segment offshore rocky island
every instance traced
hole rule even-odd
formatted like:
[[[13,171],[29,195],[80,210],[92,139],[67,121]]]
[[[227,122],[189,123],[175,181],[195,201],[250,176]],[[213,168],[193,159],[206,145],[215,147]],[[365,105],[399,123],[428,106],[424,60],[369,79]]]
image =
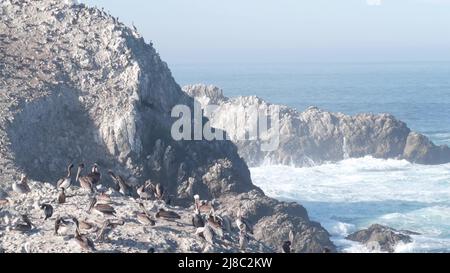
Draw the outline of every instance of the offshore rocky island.
[[[219,93],[204,86],[187,87],[184,92],[173,78],[170,71],[151,44],[146,43],[136,30],[129,28],[104,11],[66,0],[0,0],[0,208],[0,248],[6,252],[70,252],[89,251],[114,252],[276,252],[291,250],[297,252],[336,252],[329,234],[319,223],[310,220],[307,212],[300,204],[276,201],[252,184],[248,165],[254,166],[269,160],[276,163],[304,165],[307,159],[318,163],[350,156],[402,157],[414,162],[430,164],[450,161],[450,149],[434,145],[423,136],[412,132],[401,122],[388,115],[349,117],[312,108],[301,114],[289,108],[282,108],[282,139],[280,149],[269,154],[259,154],[258,144],[227,141],[174,141],[170,133],[173,122],[171,111],[174,106],[181,104],[193,107],[194,99],[208,94],[217,99]],[[228,131],[220,122],[220,111],[232,109],[234,101],[222,96],[219,110],[210,117],[215,127]],[[75,179],[75,173],[66,174],[67,165],[82,163],[90,167]],[[64,191],[65,201],[61,202],[62,187],[56,181],[67,176],[73,184]],[[98,179],[88,187],[79,187],[83,179],[98,173]],[[266,103],[254,97],[241,99],[254,103]],[[196,224],[194,213],[204,221],[203,225]],[[205,200],[194,203],[195,197]],[[142,197],[143,190],[151,193]],[[107,175],[111,169],[116,175]]]

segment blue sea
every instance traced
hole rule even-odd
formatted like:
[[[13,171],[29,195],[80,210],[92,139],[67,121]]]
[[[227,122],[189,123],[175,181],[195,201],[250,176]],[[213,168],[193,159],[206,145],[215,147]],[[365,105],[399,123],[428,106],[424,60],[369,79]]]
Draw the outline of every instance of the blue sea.
[[[375,223],[385,224],[395,228],[412,230],[422,234],[414,237],[414,243],[397,246],[397,252],[450,252],[450,164],[431,166],[419,165],[400,160],[383,160],[366,157],[304,168],[296,168],[289,166],[265,166],[251,169],[253,182],[260,187],[270,196],[283,200],[298,201],[307,208],[312,219],[320,222],[332,235],[332,239],[342,252],[368,252],[364,246],[345,240],[345,235]],[[301,111],[310,106],[317,106],[326,110],[351,114],[366,112],[379,113],[390,113],[408,124],[411,129],[425,134],[437,144],[450,144],[450,63],[438,62],[393,63],[328,63],[228,64],[170,64],[172,72],[180,85],[199,83],[213,84],[222,88],[228,97],[255,95],[274,103],[287,105]]]

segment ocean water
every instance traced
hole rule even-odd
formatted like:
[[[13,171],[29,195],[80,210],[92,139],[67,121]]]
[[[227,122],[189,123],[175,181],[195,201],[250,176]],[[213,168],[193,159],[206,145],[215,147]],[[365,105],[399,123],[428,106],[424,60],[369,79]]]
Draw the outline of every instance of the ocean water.
[[[397,252],[450,252],[450,164],[426,166],[399,160],[384,160],[367,157],[305,168],[296,168],[289,166],[264,166],[251,169],[253,182],[264,190],[268,195],[282,200],[297,201],[306,207],[312,219],[320,222],[332,235],[332,239],[342,252],[368,252],[362,245],[345,240],[345,235],[375,223],[385,224],[395,228],[415,231],[420,233],[411,244],[398,246]],[[411,129],[425,134],[438,144],[450,144],[450,63],[329,63],[277,64],[188,64],[170,65],[175,77],[180,84],[203,83],[214,84],[223,88],[226,96],[256,95],[271,102],[288,105],[301,111],[312,105],[328,110],[350,114],[365,112],[380,113],[389,113],[406,122]]]

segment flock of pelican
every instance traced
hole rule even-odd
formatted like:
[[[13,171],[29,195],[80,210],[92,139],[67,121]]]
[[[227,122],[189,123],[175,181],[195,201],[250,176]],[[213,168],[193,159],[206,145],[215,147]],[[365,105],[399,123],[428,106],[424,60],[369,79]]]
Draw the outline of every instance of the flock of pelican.
[[[99,185],[102,179],[102,175],[97,164],[93,164],[91,171],[83,176],[85,166],[82,162],[78,167],[75,180],[88,195],[90,202],[86,213],[97,214],[105,219],[101,227],[97,227],[94,223],[71,216],[57,217],[54,226],[54,236],[65,233],[73,227],[75,228],[73,239],[84,251],[96,251],[95,244],[107,239],[109,233],[117,227],[125,224],[125,220],[117,219],[116,212],[111,199],[111,195],[101,191]],[[124,196],[131,196],[135,195],[134,200],[138,203],[140,211],[135,214],[135,220],[144,226],[151,227],[156,225],[158,221],[174,221],[182,217],[174,211],[158,207],[156,213],[149,213],[142,200],[158,200],[170,206],[170,200],[166,195],[164,187],[160,184],[154,184],[150,181],[146,181],[143,185],[136,188],[131,187],[123,177],[109,170],[108,174],[114,183],[113,190]],[[226,236],[229,241],[233,232],[232,221],[228,215],[219,215],[216,211],[214,201],[202,200],[197,193],[194,197],[193,210],[191,223],[195,231],[195,235],[199,236],[212,246],[216,244],[218,239],[222,239]],[[234,223],[237,228],[239,249],[244,252],[247,248],[254,229],[239,208]],[[73,186],[72,171],[75,165],[71,164],[67,168],[67,174],[57,181],[58,198],[54,201],[58,204],[64,204],[70,196],[66,195],[67,190]],[[21,220],[14,224],[10,229],[24,233],[32,231],[35,227],[26,214],[21,214]],[[24,195],[31,192],[26,175],[22,175],[20,181],[14,182],[11,189],[15,194]],[[45,222],[53,216],[54,208],[50,203],[44,203],[40,205]],[[291,230],[288,241],[281,242],[281,248],[284,253],[290,253],[294,236]],[[8,194],[0,192],[0,210],[9,203]],[[88,235],[96,233],[95,243]],[[150,248],[148,252],[153,253],[156,249]]]

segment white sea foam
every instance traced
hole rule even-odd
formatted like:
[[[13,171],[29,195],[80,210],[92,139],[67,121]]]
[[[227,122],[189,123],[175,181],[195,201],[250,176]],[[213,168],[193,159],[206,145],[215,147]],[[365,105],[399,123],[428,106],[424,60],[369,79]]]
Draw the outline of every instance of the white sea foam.
[[[450,164],[431,166],[413,164],[402,160],[385,160],[366,157],[357,159],[348,159],[337,163],[305,168],[296,168],[288,166],[267,166],[251,169],[252,177],[255,184],[259,186],[270,196],[284,200],[295,200],[303,204],[308,210],[312,219],[319,221],[332,234],[334,242],[344,251],[351,252],[365,252],[370,251],[358,244],[349,242],[343,238],[352,232],[375,223],[385,224],[394,228],[411,230],[423,234],[414,238],[414,243],[398,246],[396,250],[400,252],[450,252]]]

